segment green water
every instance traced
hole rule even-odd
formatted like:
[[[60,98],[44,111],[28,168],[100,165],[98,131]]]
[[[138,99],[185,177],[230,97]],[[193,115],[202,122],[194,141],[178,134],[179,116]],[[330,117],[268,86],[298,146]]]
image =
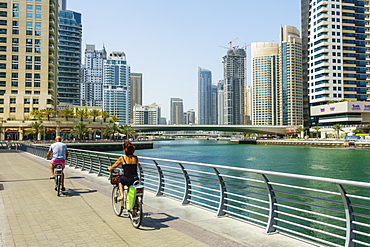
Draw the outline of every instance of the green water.
[[[136,155],[157,158],[162,158],[213,164],[239,167],[262,170],[332,178],[366,182],[370,182],[370,149],[356,149],[313,147],[275,145],[261,145],[231,144],[227,141],[207,140],[176,140],[172,141],[162,141],[154,142],[154,149],[136,150]]]

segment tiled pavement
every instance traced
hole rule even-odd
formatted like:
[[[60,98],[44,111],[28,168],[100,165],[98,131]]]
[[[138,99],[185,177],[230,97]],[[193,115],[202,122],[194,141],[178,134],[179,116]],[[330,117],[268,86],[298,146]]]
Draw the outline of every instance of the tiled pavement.
[[[191,206],[181,206],[179,202],[163,197],[157,197],[146,191],[144,197],[144,217],[142,226],[138,229],[133,228],[127,216],[117,217],[112,211],[110,199],[111,186],[106,177],[99,177],[66,166],[66,191],[61,197],[57,197],[53,187],[53,180],[49,179],[48,161],[24,152],[0,150],[0,246],[10,247],[15,246],[169,246],[281,246],[313,246],[287,237],[280,234],[269,235],[263,234],[263,229],[233,219],[215,217],[214,213]]]

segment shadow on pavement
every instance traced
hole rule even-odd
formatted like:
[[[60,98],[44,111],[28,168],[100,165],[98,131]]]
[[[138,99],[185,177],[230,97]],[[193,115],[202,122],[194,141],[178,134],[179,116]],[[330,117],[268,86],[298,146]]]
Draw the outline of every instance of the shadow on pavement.
[[[146,231],[158,230],[162,228],[166,228],[170,226],[164,223],[179,219],[178,217],[175,217],[165,213],[153,213],[149,212],[143,214],[143,219],[141,227],[140,226],[139,230]]]
[[[97,192],[97,190],[83,189],[68,189],[62,193],[64,194],[64,195],[69,197],[76,196],[80,196],[82,194],[89,193],[93,193]]]

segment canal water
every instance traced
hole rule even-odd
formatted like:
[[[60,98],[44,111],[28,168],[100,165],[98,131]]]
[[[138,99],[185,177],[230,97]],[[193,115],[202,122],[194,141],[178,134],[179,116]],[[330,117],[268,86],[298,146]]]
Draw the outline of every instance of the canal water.
[[[370,149],[355,149],[299,146],[233,144],[226,140],[172,140],[168,141],[155,141],[153,149],[137,150],[136,155],[140,156],[188,161],[245,168],[305,175],[366,182],[370,182]]]
[[[145,157],[169,159],[173,160],[186,161],[245,168],[252,169],[287,173],[356,181],[365,182],[370,182],[370,149],[355,149],[299,146],[236,144],[231,144],[226,140],[173,140],[169,141],[155,141],[153,149],[136,150],[136,155]],[[343,218],[343,213],[333,211],[329,212],[321,209],[339,207],[338,210],[342,210],[341,205],[324,201],[316,200],[314,204],[322,205],[311,210],[321,213],[328,214],[336,217]],[[307,235],[335,243],[342,247],[343,241],[321,233],[292,226],[292,229]],[[317,225],[316,223],[304,222],[304,224],[322,230],[340,235],[344,231],[321,225]],[[337,221],[318,216],[298,212],[297,214],[307,218],[312,218],[319,222],[325,222],[331,224],[337,224]],[[359,195],[368,196],[368,189],[355,188],[354,192]],[[312,187],[311,181],[300,181],[300,186]],[[366,243],[370,242],[370,238],[365,236],[359,236],[358,239]],[[320,189],[329,190],[335,189],[324,183]],[[297,206],[310,211],[312,207],[305,205],[299,205]],[[369,228],[358,226],[357,229],[364,232],[368,231]],[[368,214],[368,210],[356,209],[360,214],[364,213]],[[260,220],[264,219],[257,216],[247,214],[247,216]],[[370,219],[364,219],[363,223],[370,224]],[[307,191],[307,197],[316,196]],[[339,224],[345,230],[345,221]],[[289,212],[289,209],[280,208],[279,210]],[[295,200],[299,198],[292,195],[290,199]],[[332,200],[340,200],[340,198],[333,196]],[[280,222],[279,225],[285,227],[284,223]],[[292,223],[296,220],[291,218]],[[266,206],[261,203],[261,207]]]

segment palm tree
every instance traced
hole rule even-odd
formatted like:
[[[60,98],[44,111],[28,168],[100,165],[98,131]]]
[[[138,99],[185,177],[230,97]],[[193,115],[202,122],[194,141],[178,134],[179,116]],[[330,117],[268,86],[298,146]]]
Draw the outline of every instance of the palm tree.
[[[31,115],[38,119],[39,121],[41,118],[41,117],[43,114],[41,111],[33,109],[30,113],[30,115]]]
[[[26,131],[25,134],[26,135],[31,135],[29,134],[36,135],[37,140],[41,140],[41,133],[44,133],[44,127],[41,121],[37,122],[32,122],[30,125],[31,129]]]
[[[80,141],[84,135],[90,131],[89,128],[87,128],[86,124],[82,123],[84,122],[79,122],[71,131],[70,133],[75,136],[79,136],[78,137]]]
[[[302,131],[303,133],[305,129],[303,126],[298,126],[296,129],[297,132],[299,133],[298,138],[300,139],[302,135]]]
[[[355,134],[359,134],[363,133],[363,129],[354,129],[352,132]]]
[[[0,134],[1,134],[5,133],[4,129],[6,129],[4,127],[0,127]],[[0,140],[1,142],[1,138]]]
[[[47,121],[50,121],[50,115],[56,112],[56,111],[51,108],[49,108],[41,110],[42,115],[46,115],[47,117]]]
[[[121,133],[121,129],[120,128],[115,122],[111,122],[106,128],[104,131],[104,135],[110,135],[112,140],[113,139],[115,138],[115,133]]]
[[[85,109],[78,109],[77,107],[76,112],[76,116],[80,117],[80,121],[82,122],[84,117],[86,117],[87,113],[86,107]]]
[[[124,134],[126,139],[129,139],[130,136],[135,136],[136,134],[136,132],[131,126],[127,125],[121,126],[123,125],[119,126],[120,132],[120,133]]]
[[[100,110],[95,109],[91,109],[93,110],[89,111],[89,115],[93,117],[93,122],[95,122],[96,118],[97,117],[101,115],[102,114]]]
[[[316,125],[316,126],[313,127],[313,128],[316,132],[316,138],[318,138],[319,131],[321,128],[320,127]]]
[[[68,118],[73,116],[74,114],[74,113],[71,109],[67,107],[68,108],[62,109],[64,110],[59,111],[59,115],[61,115],[65,117],[67,122],[68,120]]]
[[[110,121],[114,123],[119,121],[120,120],[118,116],[114,115],[112,115],[110,119]]]
[[[343,125],[339,124],[335,124],[332,128],[336,131],[337,135],[338,140],[339,138],[339,132],[342,131],[343,131]]]
[[[103,111],[102,110],[101,115],[103,119],[105,123],[107,118],[108,119],[110,117],[110,113],[107,111]]]

